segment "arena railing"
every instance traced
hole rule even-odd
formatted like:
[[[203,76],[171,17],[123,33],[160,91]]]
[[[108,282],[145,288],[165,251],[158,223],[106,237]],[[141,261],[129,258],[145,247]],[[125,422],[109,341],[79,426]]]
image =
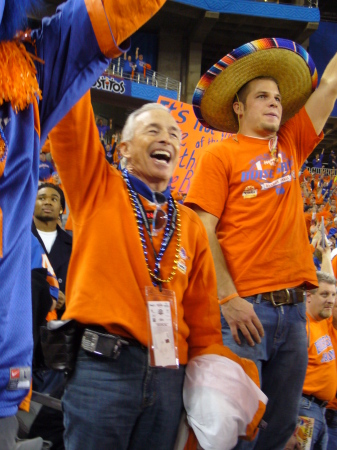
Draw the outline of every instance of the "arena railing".
[[[275,3],[292,5],[297,6],[303,6],[313,8],[318,8],[318,6],[319,0],[287,0],[251,0],[254,1],[270,3]]]
[[[316,174],[332,176],[336,176],[337,174],[337,169],[325,168],[317,168],[313,167],[311,168],[307,168],[311,174]]]
[[[135,72],[132,78],[128,73],[128,75],[124,77],[123,72],[123,68],[125,62],[123,58],[119,57],[112,60],[111,61],[107,70],[106,71],[107,75],[122,77],[131,81],[137,83],[145,84],[177,92],[177,100],[180,100],[181,96],[181,82],[173,79],[150,69],[146,69],[145,75],[144,77],[144,73]]]

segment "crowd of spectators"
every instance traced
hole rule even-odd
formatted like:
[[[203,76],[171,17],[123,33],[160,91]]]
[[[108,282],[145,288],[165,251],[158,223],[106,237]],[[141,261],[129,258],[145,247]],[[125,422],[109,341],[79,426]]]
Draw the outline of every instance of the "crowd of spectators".
[[[144,81],[146,77],[146,73],[147,69],[151,69],[151,65],[145,62],[142,54],[139,53],[139,47],[136,48],[135,56],[134,61],[130,54],[124,53],[123,76],[129,79],[134,79],[135,75],[139,74],[139,80]]]
[[[336,204],[337,198],[337,176],[325,174],[323,170],[319,173],[312,173],[309,169],[305,169],[300,176],[300,182],[302,193],[304,214],[309,238],[311,240],[313,236],[322,223],[322,218],[324,218],[324,226],[331,245],[334,249],[336,244],[337,230]],[[319,262],[315,259],[315,264],[319,269]]]

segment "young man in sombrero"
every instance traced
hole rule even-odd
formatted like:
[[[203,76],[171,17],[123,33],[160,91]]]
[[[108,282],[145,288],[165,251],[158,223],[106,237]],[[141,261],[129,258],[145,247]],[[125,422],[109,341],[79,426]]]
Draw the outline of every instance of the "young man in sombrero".
[[[43,20],[40,30],[22,33],[14,39],[16,32],[25,26],[26,13],[39,2],[35,0],[0,0],[0,213],[0,353],[1,357],[0,372],[0,449],[14,449],[17,424],[15,416],[19,404],[28,392],[30,385],[33,342],[32,334],[31,285],[31,224],[37,190],[39,151],[48,133],[92,85],[107,66],[110,58],[116,57],[129,47],[127,39],[161,7],[165,0],[69,0],[60,7],[52,18]]]
[[[227,140],[210,145],[199,162],[186,202],[198,212],[207,230],[217,272],[219,301],[222,313],[223,342],[239,355],[253,359],[259,367],[263,390],[269,398],[265,418],[268,427],[261,431],[253,444],[241,443],[242,447],[266,450],[282,449],[295,428],[298,408],[307,364],[305,317],[305,291],[318,286],[304,220],[300,186],[298,179],[299,169],[323,136],[322,130],[337,97],[337,56],[329,63],[316,90],[317,74],[314,64],[305,50],[293,42],[282,39],[264,39],[244,45],[223,58],[204,75],[197,86],[193,100],[195,113],[202,124],[207,127],[233,133]]]

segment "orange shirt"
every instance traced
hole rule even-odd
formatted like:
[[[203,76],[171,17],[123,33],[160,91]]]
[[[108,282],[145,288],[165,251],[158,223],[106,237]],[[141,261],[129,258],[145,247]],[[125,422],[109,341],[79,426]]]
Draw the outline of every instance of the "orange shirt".
[[[60,123],[51,134],[53,157],[67,194],[73,225],[74,237],[72,254],[67,277],[65,319],[73,318],[84,324],[99,324],[110,332],[134,338],[147,347],[148,341],[147,324],[147,311],[145,299],[145,286],[153,286],[146,265],[133,210],[125,183],[120,173],[106,161],[103,148],[100,143],[90,102],[90,95],[86,95]],[[175,276],[171,282],[163,285],[164,288],[173,290],[176,295],[178,323],[178,347],[180,364],[186,364],[188,359],[199,354],[212,343],[223,347],[220,324],[220,314],[217,298],[215,270],[206,232],[198,216],[186,206],[179,205],[181,224],[181,247]],[[176,231],[161,261],[161,273],[163,278],[168,278],[176,255],[177,237]],[[149,265],[154,268],[153,253],[148,241]],[[158,252],[162,236],[153,237],[154,246]],[[142,197],[146,209],[152,207]],[[69,154],[76,163],[69,164]],[[82,184],[79,190],[78,179]]]
[[[317,136],[304,107],[300,112],[281,127],[278,136],[278,162],[272,159],[269,147],[269,141],[250,137],[239,134],[207,147],[198,163],[186,200],[186,204],[195,204],[219,219],[216,233],[238,293],[242,296],[246,296],[300,285],[306,281],[309,285],[318,286],[305,224],[300,186],[297,177],[301,165],[324,135]]]
[[[329,319],[328,322],[328,326],[329,332],[335,353],[337,352],[337,330],[333,327],[332,320],[333,319]],[[336,393],[333,399],[331,400],[327,406],[328,409],[332,409],[337,410],[337,402]],[[336,391],[337,393],[337,385],[334,387],[336,387]]]
[[[71,216],[69,213],[64,229],[70,231],[72,231],[73,230],[72,225],[72,221]]]
[[[321,400],[329,401],[333,399],[336,394],[337,380],[337,369],[334,349],[332,344],[327,320],[315,321],[307,312],[308,355],[308,365],[303,388],[303,394],[312,395]]]
[[[311,180],[312,176],[309,170],[306,168],[303,173],[303,174],[305,178],[306,179],[307,179]]]

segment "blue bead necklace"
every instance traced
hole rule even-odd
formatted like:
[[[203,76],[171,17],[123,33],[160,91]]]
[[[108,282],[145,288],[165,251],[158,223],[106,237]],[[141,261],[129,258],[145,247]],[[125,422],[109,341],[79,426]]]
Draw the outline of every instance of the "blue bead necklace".
[[[174,199],[170,195],[168,202],[168,217],[164,232],[164,235],[158,255],[154,250],[151,233],[147,230],[154,253],[155,259],[155,266],[153,272],[149,266],[148,257],[148,250],[143,227],[148,228],[145,223],[146,217],[142,213],[141,209],[142,205],[137,193],[135,191],[132,186],[126,169],[123,169],[122,174],[127,186],[129,196],[137,223],[138,230],[147,268],[155,286],[159,283],[167,283],[171,282],[176,273],[177,265],[180,251],[181,241],[181,223],[179,210]],[[167,248],[174,230],[177,230],[177,244],[173,264],[170,275],[165,279],[160,278],[160,263]],[[176,211],[176,218],[175,222],[172,220],[174,211]]]
[[[8,151],[8,145],[7,140],[2,129],[0,127],[0,137],[1,135],[0,144],[0,163],[1,163],[6,160]]]

